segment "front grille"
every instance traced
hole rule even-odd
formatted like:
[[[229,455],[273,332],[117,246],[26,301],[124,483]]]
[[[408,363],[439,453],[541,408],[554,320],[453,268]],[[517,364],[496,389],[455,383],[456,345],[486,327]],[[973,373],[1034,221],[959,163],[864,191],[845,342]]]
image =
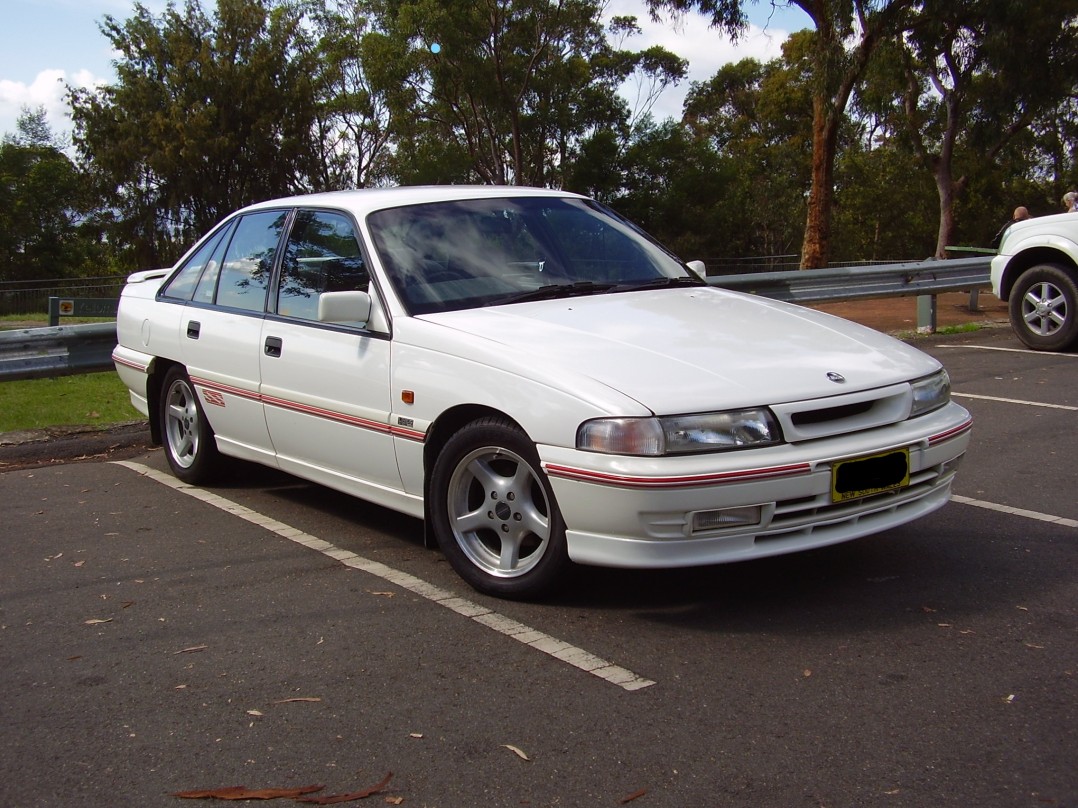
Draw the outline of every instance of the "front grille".
[[[866,401],[842,406],[830,407],[802,412],[796,412],[791,415],[792,423],[798,427],[803,427],[854,417],[872,410],[873,402]]]
[[[882,427],[903,421],[909,416],[912,395],[909,384],[903,384],[820,399],[775,405],[772,409],[779,421],[786,441],[795,443]]]

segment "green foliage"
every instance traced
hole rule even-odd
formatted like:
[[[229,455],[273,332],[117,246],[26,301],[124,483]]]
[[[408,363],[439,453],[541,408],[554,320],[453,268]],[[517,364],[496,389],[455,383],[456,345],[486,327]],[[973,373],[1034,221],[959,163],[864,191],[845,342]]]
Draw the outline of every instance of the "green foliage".
[[[17,132],[0,142],[0,281],[69,277],[102,271],[95,261],[104,253],[93,229],[84,219],[96,201],[86,191],[83,175],[62,150],[62,146],[53,136],[42,108],[35,112],[25,109],[17,121]]]

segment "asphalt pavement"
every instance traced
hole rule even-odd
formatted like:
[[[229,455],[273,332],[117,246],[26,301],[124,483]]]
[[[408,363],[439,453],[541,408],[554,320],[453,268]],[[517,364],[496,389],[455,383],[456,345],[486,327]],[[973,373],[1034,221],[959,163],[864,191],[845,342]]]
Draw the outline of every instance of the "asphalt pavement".
[[[975,435],[955,489],[956,502],[909,526],[823,550],[733,565],[660,572],[579,568],[563,592],[543,604],[507,603],[475,594],[423,540],[419,522],[270,470],[237,463],[227,485],[208,490],[177,485],[159,452],[135,441],[108,440],[77,462],[22,460],[0,448],[4,562],[0,567],[0,659],[8,687],[0,709],[0,803],[10,806],[178,806],[176,793],[244,785],[251,789],[325,787],[313,796],[375,792],[364,803],[422,806],[1078,806],[1078,580],[1078,518],[1075,414],[1078,410],[1078,356],[1025,353],[1006,329],[918,341],[949,366],[957,399],[975,414]]]

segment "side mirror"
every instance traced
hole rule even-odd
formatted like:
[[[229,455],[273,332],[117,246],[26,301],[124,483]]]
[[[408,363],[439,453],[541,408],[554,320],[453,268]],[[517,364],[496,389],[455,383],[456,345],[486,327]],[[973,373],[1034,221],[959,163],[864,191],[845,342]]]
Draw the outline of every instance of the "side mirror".
[[[367,292],[359,291],[343,291],[341,292],[325,292],[319,295],[318,306],[318,318],[319,322],[338,323],[365,323],[369,320],[372,306],[371,297]]]
[[[699,260],[688,261],[686,265],[702,278],[707,278],[707,271],[704,261]]]

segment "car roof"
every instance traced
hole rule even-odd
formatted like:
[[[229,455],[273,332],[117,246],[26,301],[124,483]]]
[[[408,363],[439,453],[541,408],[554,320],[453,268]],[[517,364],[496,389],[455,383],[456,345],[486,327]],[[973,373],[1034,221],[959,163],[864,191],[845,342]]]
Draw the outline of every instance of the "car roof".
[[[323,207],[347,210],[360,217],[376,210],[431,202],[514,197],[559,197],[586,198],[576,194],[564,191],[518,186],[494,186],[437,185],[433,186],[406,186],[385,188],[337,191],[293,196],[264,201],[245,207],[244,211],[283,207]]]

